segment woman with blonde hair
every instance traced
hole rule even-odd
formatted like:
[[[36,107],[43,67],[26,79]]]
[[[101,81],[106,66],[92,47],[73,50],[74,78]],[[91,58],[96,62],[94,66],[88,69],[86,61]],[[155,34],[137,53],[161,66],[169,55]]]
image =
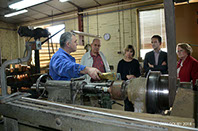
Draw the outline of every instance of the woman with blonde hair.
[[[191,55],[193,51],[190,45],[186,43],[179,43],[177,46],[177,53],[179,60],[178,64],[177,65],[177,78],[181,79],[180,80],[180,82],[191,82],[189,81],[193,80],[193,85],[195,84],[196,80],[197,78],[198,80],[198,62],[195,58],[194,59]]]
[[[124,59],[120,60],[118,64],[117,71],[117,73],[120,73],[122,81],[123,80],[127,80],[141,76],[140,75],[140,65],[137,59],[133,58],[135,54],[135,51],[132,45],[129,45],[125,48]],[[134,109],[133,105],[128,99],[127,97],[126,100],[124,102],[125,105],[124,110],[127,111],[134,111]]]

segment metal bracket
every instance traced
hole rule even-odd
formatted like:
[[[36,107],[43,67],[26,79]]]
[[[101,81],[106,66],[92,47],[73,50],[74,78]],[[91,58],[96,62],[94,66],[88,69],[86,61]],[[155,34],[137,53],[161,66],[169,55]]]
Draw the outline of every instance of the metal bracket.
[[[28,93],[17,92],[12,94],[7,96],[3,96],[0,98],[0,102],[1,104],[9,102],[14,100],[21,99],[19,98],[29,96],[32,94]]]

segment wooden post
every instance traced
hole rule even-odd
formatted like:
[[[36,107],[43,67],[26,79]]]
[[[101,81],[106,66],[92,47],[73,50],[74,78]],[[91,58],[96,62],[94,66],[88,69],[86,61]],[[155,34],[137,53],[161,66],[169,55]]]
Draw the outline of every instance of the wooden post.
[[[167,42],[168,54],[168,64],[169,82],[169,87],[170,91],[169,93],[170,97],[169,101],[169,105],[172,106],[173,104],[176,93],[176,89],[177,73],[177,64],[176,47],[176,31],[175,20],[175,16],[174,1],[172,0],[164,0],[165,17],[166,29]]]

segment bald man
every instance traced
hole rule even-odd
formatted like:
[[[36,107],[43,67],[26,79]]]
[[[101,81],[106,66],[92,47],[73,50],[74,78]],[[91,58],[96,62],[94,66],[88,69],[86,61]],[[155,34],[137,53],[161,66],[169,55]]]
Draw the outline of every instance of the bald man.
[[[108,63],[103,53],[100,51],[101,43],[99,39],[93,39],[92,43],[91,44],[91,50],[86,53],[85,54],[82,58],[81,61],[81,65],[83,65],[89,67],[93,67],[97,68],[100,72],[104,73],[106,72],[110,72],[109,64]],[[87,80],[89,81],[93,81],[90,79],[92,78],[88,76],[87,78],[88,78]]]

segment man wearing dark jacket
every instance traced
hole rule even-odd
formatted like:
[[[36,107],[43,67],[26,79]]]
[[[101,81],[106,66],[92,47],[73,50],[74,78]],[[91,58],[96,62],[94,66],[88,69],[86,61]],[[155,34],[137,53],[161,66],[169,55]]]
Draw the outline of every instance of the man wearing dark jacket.
[[[159,35],[155,35],[151,38],[152,48],[153,46],[153,51],[151,51],[147,53],[146,54],[144,61],[144,69],[146,74],[146,76],[149,70],[154,71],[161,71],[162,74],[166,74],[168,73],[167,58],[167,53],[163,51],[160,49],[161,41],[161,37]]]

